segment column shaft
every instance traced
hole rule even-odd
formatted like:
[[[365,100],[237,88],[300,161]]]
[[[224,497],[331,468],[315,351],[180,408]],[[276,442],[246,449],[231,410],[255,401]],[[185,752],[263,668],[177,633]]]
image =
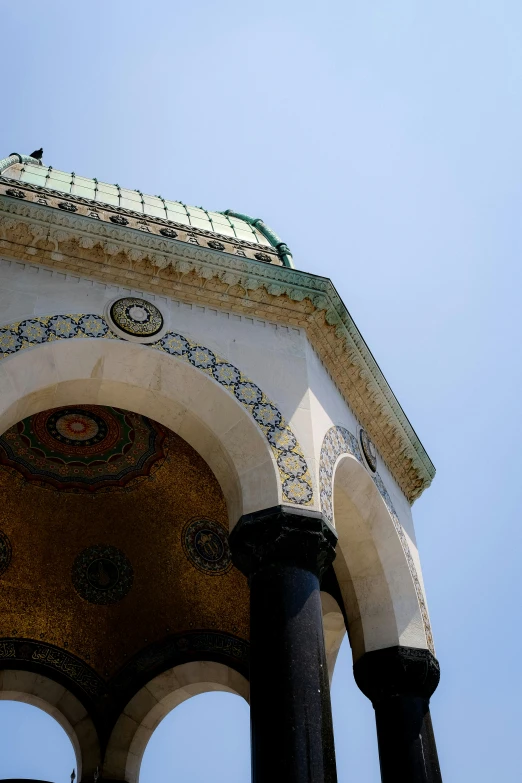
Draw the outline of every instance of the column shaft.
[[[401,647],[393,647],[365,654],[354,666],[354,674],[358,686],[372,701],[375,711],[382,783],[442,783],[435,740],[429,709],[429,700],[439,681],[439,664],[429,650]]]
[[[328,676],[324,644],[319,575],[333,560],[336,535],[318,513],[276,507],[241,519],[230,538],[234,561],[249,578],[251,594],[251,661],[250,665],[252,756],[252,778],[254,783],[337,783]]]

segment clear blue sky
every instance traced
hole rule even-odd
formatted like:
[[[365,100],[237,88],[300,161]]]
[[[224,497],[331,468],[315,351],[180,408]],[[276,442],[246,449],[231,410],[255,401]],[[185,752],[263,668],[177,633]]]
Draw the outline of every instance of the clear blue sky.
[[[442,680],[431,705],[445,783],[513,781],[519,778],[520,708],[521,505],[520,458],[521,323],[522,5],[514,0],[384,0],[221,2],[115,1],[18,2],[1,4],[3,81],[0,155],[44,147],[46,164],[215,210],[231,208],[264,218],[292,248],[297,267],[331,277],[437,467],[435,484],[413,507]],[[248,780],[248,710],[236,697],[211,694],[184,704],[164,721],[148,748],[141,783],[208,781],[210,767],[214,783],[238,783]],[[332,689],[340,783],[379,783],[372,708],[352,683],[349,649],[344,645]],[[0,704],[0,776],[33,774],[66,783],[72,766],[70,750],[40,733],[40,716],[19,705]],[[24,714],[22,745],[11,738]],[[40,761],[31,767],[30,748],[34,742]]]

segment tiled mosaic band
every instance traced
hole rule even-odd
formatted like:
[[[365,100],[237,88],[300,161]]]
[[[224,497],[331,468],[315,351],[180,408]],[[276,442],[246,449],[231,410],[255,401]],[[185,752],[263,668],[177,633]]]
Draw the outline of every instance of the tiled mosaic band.
[[[171,355],[190,364],[211,377],[235,397],[248,412],[264,434],[276,459],[281,481],[284,503],[308,506],[313,503],[312,481],[306,460],[295,436],[278,409],[257,385],[241,373],[238,368],[218,356],[210,349],[193,342],[182,335],[170,331],[149,347]],[[114,339],[119,340],[123,339],[112,332],[104,318],[96,314],[65,314],[49,316],[41,316],[10,324],[0,329],[0,360],[25,349],[56,340],[90,338]]]
[[[356,458],[363,466],[364,464],[358,441],[345,427],[335,426],[330,428],[324,437],[320,456],[319,479],[320,500],[323,514],[329,521],[333,523],[333,481],[335,466],[338,458],[343,454],[348,454]],[[428,612],[421,585],[405,533],[395,510],[390,496],[378,472],[371,476],[387,508],[400,541],[414,585],[423,622],[428,648],[434,654],[434,644]]]

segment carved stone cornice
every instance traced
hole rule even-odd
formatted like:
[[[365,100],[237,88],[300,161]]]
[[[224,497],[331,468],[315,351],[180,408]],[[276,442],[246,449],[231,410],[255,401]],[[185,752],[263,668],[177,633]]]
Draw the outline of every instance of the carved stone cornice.
[[[91,277],[108,283],[147,290],[154,293],[242,313],[304,328],[312,345],[348,403],[368,433],[409,501],[413,502],[431,482],[435,469],[412,427],[332,283],[327,278],[233,254],[230,247],[231,239],[207,232],[212,241],[217,239],[225,245],[224,251],[166,237],[155,233],[96,219],[74,212],[4,195],[9,183],[2,179],[0,190],[0,250],[12,257]]]

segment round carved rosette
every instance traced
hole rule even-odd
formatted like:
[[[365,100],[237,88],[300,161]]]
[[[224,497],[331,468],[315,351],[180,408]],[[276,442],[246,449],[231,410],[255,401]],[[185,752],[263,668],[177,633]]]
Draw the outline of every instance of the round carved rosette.
[[[128,297],[119,299],[113,303],[110,309],[110,316],[115,325],[124,333],[136,337],[148,338],[158,334],[163,329],[163,317],[159,309],[153,304],[143,299],[132,297]]]
[[[2,576],[7,570],[11,562],[12,553],[11,546],[10,542],[6,534],[0,531],[0,576]]]
[[[127,595],[132,587],[134,574],[131,564],[123,552],[115,547],[106,545],[96,545],[83,550],[76,558],[73,565],[72,574],[73,585],[80,596],[85,600],[93,604],[106,605],[113,604],[119,601]]]
[[[198,518],[189,521],[185,526],[182,532],[182,544],[188,558],[196,568],[204,573],[216,575],[226,573],[232,566],[231,554],[229,548],[227,532],[221,525],[211,520]]]
[[[377,452],[375,446],[365,430],[361,428],[359,437],[362,450],[365,459],[368,466],[372,472],[376,472],[377,468]]]

